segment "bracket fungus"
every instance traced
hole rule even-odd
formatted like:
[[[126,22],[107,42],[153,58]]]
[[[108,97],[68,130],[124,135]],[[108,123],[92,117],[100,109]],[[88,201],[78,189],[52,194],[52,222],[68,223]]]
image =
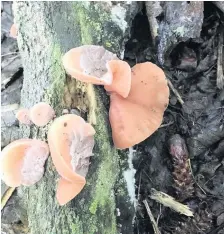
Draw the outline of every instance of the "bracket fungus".
[[[55,111],[53,109],[49,104],[42,102],[40,102],[33,106],[30,110],[30,118],[32,122],[36,125],[41,127],[47,125],[49,121],[53,119],[55,115]]]
[[[19,121],[21,123],[27,125],[31,125],[32,123],[31,119],[30,118],[30,114],[28,109],[24,108],[21,109],[17,111],[19,112],[16,113],[16,117]]]
[[[32,185],[38,182],[42,177],[44,173],[44,165],[47,158],[49,154],[49,149],[48,145],[44,142],[40,140],[32,139],[21,139],[15,141],[8,145],[2,150],[1,155],[1,167],[2,179],[8,186],[12,187],[16,187],[22,185]]]
[[[110,97],[111,105],[110,103],[109,117],[112,130],[112,135],[115,147],[122,149],[128,148],[143,141],[158,129],[162,122],[164,112],[168,105],[169,99],[169,90],[164,72],[157,66],[149,62],[146,62],[135,65],[132,69],[132,80],[130,93],[126,99],[114,93]]]
[[[118,60],[117,56],[111,52],[108,51],[101,46],[91,45],[84,45],[70,50],[63,56],[62,61],[65,69],[68,74],[75,78],[84,82],[100,85],[110,85],[113,79],[110,71],[109,73],[106,65],[108,61],[113,60]]]
[[[112,92],[116,92],[122,96],[126,98],[130,90],[131,82],[131,69],[128,63],[118,59],[116,55],[100,46],[92,45],[84,45],[70,50],[64,55],[62,59],[64,67],[67,73],[73,77],[81,81],[98,85],[105,85],[105,90]]]
[[[85,177],[88,171],[89,163],[90,156],[93,156],[92,152],[94,145],[94,138],[95,130],[90,124],[85,122],[85,120],[78,116],[73,114],[67,114],[62,116],[55,119],[49,130],[48,135],[48,140],[52,158],[54,164],[57,170],[61,177],[58,183],[56,196],[58,201],[60,205],[64,205],[76,196],[83,188],[86,183]]]

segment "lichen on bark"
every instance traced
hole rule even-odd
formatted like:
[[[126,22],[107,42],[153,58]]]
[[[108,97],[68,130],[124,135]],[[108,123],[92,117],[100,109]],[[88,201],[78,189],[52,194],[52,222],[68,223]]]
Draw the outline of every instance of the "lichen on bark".
[[[133,206],[128,199],[127,192],[123,178],[119,179],[118,175],[121,175],[120,156],[112,145],[111,132],[108,120],[108,113],[103,100],[107,99],[106,94],[100,87],[84,84],[67,76],[61,64],[61,57],[69,49],[85,44],[91,44],[102,45],[118,55],[123,54],[125,41],[129,34],[131,21],[138,11],[138,3],[124,2],[115,5],[109,2],[18,2],[14,3],[15,22],[19,28],[18,43],[23,60],[24,72],[24,81],[21,102],[24,107],[30,107],[37,102],[45,100],[56,109],[57,116],[61,115],[62,109],[77,107],[87,114],[87,120],[93,124],[96,130],[94,154],[87,177],[87,183],[83,191],[74,199],[65,206],[60,207],[55,198],[55,194],[58,175],[52,163],[51,157],[48,159],[45,174],[42,180],[34,186],[27,188],[19,188],[18,192],[27,211],[31,233],[45,234],[84,233],[92,234],[97,233],[109,234],[118,233],[116,211],[117,207],[115,189],[118,183],[122,194],[117,192],[124,202],[122,207],[127,218],[122,230],[131,230],[133,211]],[[46,140],[48,126],[41,129],[34,127],[24,129],[24,136],[36,137]],[[113,6],[120,7],[120,19],[116,14],[112,16],[112,10]],[[126,21],[126,24],[122,21],[120,26],[118,20]]]

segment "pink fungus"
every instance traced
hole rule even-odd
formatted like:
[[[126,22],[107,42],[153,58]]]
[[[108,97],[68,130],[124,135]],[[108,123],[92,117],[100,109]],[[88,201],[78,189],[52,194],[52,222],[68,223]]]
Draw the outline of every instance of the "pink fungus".
[[[30,114],[28,109],[24,108],[21,109],[17,111],[19,112],[16,113],[16,117],[19,121],[21,123],[27,125],[31,125],[32,123],[31,119],[30,118]]]
[[[90,124],[85,122],[85,120],[78,116],[73,114],[66,114],[56,119],[51,126],[48,133],[48,140],[52,159],[55,166],[57,170],[61,177],[58,184],[56,197],[60,205],[64,205],[80,193],[86,183],[85,177],[88,171],[89,165],[90,164],[89,160],[92,155],[92,151],[94,146],[94,138],[95,130]]]
[[[11,143],[4,148],[1,153],[1,165],[2,179],[8,186],[15,187],[22,185],[30,185],[34,184],[39,181],[42,177],[44,173],[44,165],[47,158],[49,154],[49,150],[48,145],[44,142],[39,140],[33,139],[21,139]]]
[[[42,102],[39,103],[33,106],[30,110],[30,118],[32,122],[36,125],[41,127],[47,125],[49,121],[53,119],[55,115],[55,111],[53,109],[49,104]]]

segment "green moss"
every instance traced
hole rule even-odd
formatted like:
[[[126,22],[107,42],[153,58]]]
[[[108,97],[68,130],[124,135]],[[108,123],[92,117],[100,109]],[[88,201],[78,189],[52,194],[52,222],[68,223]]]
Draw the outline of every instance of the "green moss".
[[[85,14],[84,10],[81,8],[79,8],[78,12],[77,16],[78,15],[79,20],[80,24],[81,36],[82,40],[82,44],[91,44],[93,43],[91,34],[90,33],[91,26],[89,21],[88,20],[87,16]]]
[[[92,214],[96,214],[98,203],[99,202],[95,200],[94,203],[93,201],[89,209],[89,210]]]
[[[70,225],[70,228],[72,232],[69,234],[73,234],[73,233],[75,234],[80,233],[82,232],[82,228],[81,223],[78,217],[77,216],[76,220],[74,224],[74,220],[69,214],[68,219],[68,221]]]
[[[64,91],[65,78],[66,76],[62,63],[62,55],[60,47],[58,44],[54,44],[54,45],[52,48],[51,64],[52,64],[50,73],[51,75],[51,85],[48,89],[45,95],[45,100],[47,100],[54,107],[56,111],[61,109],[61,103]]]
[[[103,113],[104,108],[99,100],[101,99],[98,97],[98,108],[97,114],[98,120],[102,120],[97,122],[95,129],[97,133],[95,138],[98,151],[96,157],[101,158],[101,162],[99,167],[97,171],[95,186],[96,186],[91,195],[92,199],[89,208],[90,213],[94,215],[97,213],[97,215],[102,214],[103,218],[108,215],[111,219],[107,225],[104,225],[103,229],[105,234],[107,233],[109,234],[116,233],[116,217],[114,213],[116,207],[115,202],[115,198],[113,194],[113,187],[119,172],[117,168],[118,168],[118,156],[117,152],[110,144],[109,134],[108,129],[107,119],[105,117],[107,113]],[[108,230],[104,230],[106,226]]]
[[[98,4],[91,2],[87,5],[83,2],[84,3],[74,3],[75,20],[79,21],[80,28],[82,41],[82,44],[97,44],[95,45],[101,44],[107,48],[111,48],[112,47],[112,43],[111,42],[113,41],[117,42],[117,38],[115,37],[112,38],[113,30],[109,31],[105,33],[105,26],[110,20],[109,13]],[[103,34],[107,34],[108,40],[106,40],[102,38]]]
[[[108,41],[106,41],[105,44],[105,46],[109,48],[112,47],[112,43]]]
[[[94,44],[94,37],[97,35],[98,38],[101,34],[101,25],[98,21],[91,18],[90,17],[91,10],[90,9],[92,4],[91,3],[87,6],[84,4],[74,2],[73,7],[74,5],[74,13],[75,21],[79,22],[80,29],[81,35],[82,44]]]

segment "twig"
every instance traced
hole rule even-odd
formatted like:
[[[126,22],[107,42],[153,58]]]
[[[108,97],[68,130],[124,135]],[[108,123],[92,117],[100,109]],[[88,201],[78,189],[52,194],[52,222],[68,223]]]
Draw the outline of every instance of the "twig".
[[[162,124],[159,128],[163,128],[171,125],[175,122],[173,121],[170,122],[166,124]]]
[[[14,82],[18,79],[20,78],[23,73],[23,69],[21,66],[13,75],[13,76],[9,78],[2,82],[1,92],[2,91],[3,91]]]
[[[141,182],[142,172],[140,172],[139,184],[138,189],[137,201],[139,201],[140,191],[141,186]]]
[[[224,81],[223,66],[223,35],[224,37],[223,33],[223,30],[221,30],[219,37],[218,51],[217,68],[217,78],[216,82],[217,86],[219,89],[223,89],[224,85]]]
[[[155,234],[161,234],[158,227],[156,222],[154,218],[150,208],[146,200],[143,200],[143,202],[145,206],[150,219],[154,230]]]
[[[192,170],[191,163],[190,159],[188,159],[188,163],[190,168],[191,174],[194,180],[194,181],[196,184],[201,190],[204,194],[206,194],[205,190],[199,185],[195,178]]]
[[[175,89],[173,85],[169,79],[167,79],[168,85],[175,95],[182,106],[184,103],[184,102],[181,97],[177,90]]]
[[[13,52],[9,53],[1,55],[1,57],[10,56],[8,55],[18,54],[20,52]]]
[[[13,62],[16,58],[20,56],[21,55],[18,55],[12,58],[10,58],[10,60],[2,69],[1,67],[2,71],[4,69]]]
[[[1,211],[3,209],[9,199],[12,195],[15,189],[15,187],[11,187],[7,189],[3,196],[1,200]]]
[[[150,198],[156,201],[165,206],[170,208],[175,211],[179,213],[191,217],[189,216],[193,216],[193,213],[188,206],[181,203],[177,201],[172,197],[167,194],[156,190],[152,188]]]
[[[160,205],[160,211],[158,215],[157,219],[156,223],[157,221],[157,226],[159,221],[159,220],[162,213],[161,210],[161,203]]]

